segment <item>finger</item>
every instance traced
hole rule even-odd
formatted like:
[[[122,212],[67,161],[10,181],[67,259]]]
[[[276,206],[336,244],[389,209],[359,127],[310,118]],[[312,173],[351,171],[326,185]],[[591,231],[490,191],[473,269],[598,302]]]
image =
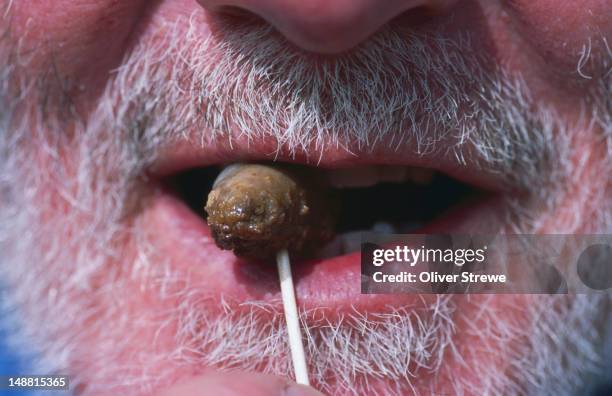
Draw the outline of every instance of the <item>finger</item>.
[[[207,374],[182,382],[162,391],[158,396],[241,396],[245,395],[256,396],[323,396],[321,393],[310,387],[299,385],[286,379],[264,374],[241,372],[234,372],[222,373],[216,372]]]

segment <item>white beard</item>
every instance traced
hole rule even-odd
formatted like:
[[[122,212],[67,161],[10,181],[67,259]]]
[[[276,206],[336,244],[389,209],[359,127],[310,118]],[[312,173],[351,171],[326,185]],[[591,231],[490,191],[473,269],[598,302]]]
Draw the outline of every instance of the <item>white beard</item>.
[[[230,302],[224,314],[210,315],[206,307],[211,297],[175,273],[159,256],[138,221],[130,218],[155,193],[146,187],[142,175],[160,148],[173,139],[187,138],[204,143],[242,134],[254,139],[267,132],[295,153],[313,145],[334,144],[344,147],[350,138],[364,145],[378,145],[383,137],[397,134],[396,144],[417,140],[421,154],[459,155],[466,144],[474,148],[472,156],[461,160],[493,168],[513,184],[543,186],[529,199],[509,202],[507,229],[516,232],[539,231],[541,218],[567,197],[565,191],[574,170],[572,141],[575,132],[600,134],[612,148],[609,97],[605,80],[593,97],[603,102],[588,108],[597,122],[566,126],[550,107],[534,106],[524,84],[500,71],[485,72],[476,59],[467,59],[470,43],[415,37],[406,40],[393,30],[385,31],[355,53],[335,63],[313,65],[284,47],[284,43],[267,29],[225,32],[224,41],[199,42],[194,31],[180,32],[176,24],[156,43],[146,43],[134,49],[107,85],[97,107],[84,123],[45,117],[38,104],[45,93],[32,89],[21,92],[28,101],[16,100],[8,88],[0,94],[4,110],[0,140],[0,247],[0,273],[9,288],[6,309],[19,309],[13,316],[20,329],[17,343],[41,355],[37,372],[72,371],[81,356],[87,356],[92,375],[82,379],[75,371],[72,383],[87,382],[86,393],[109,393],[121,383],[108,382],[112,377],[145,393],[166,380],[163,376],[152,377],[145,375],[158,362],[171,360],[177,370],[186,365],[213,366],[219,369],[253,369],[286,376],[290,368],[281,311],[254,300],[238,314]],[[411,381],[423,372],[439,373],[448,359],[462,359],[454,347],[454,322],[463,319],[452,298],[440,295],[435,304],[416,311],[409,306],[392,313],[363,316],[359,314],[329,323],[314,312],[301,313],[307,327],[309,356],[314,356],[313,382],[323,392],[330,392],[332,383],[352,394],[400,394],[412,392]],[[490,326],[475,332],[482,340],[499,339],[502,346],[522,338],[521,348],[499,350],[508,357],[511,373],[494,367],[470,367],[479,383],[456,378],[456,391],[483,394],[568,394],[582,386],[585,373],[597,370],[599,346],[605,336],[596,326],[605,318],[609,296],[537,296],[525,310],[533,327],[519,329],[487,306],[496,296],[474,298]],[[570,199],[577,204],[572,218],[559,221],[557,232],[611,232],[610,186],[603,185]],[[103,309],[95,304],[129,284],[140,284],[143,290],[157,290],[157,302],[179,297],[182,302],[173,313],[144,312],[136,323],[117,305]],[[139,350],[137,368],[112,364],[126,351],[142,329],[177,326],[176,344],[172,350]],[[375,388],[374,378],[386,377],[398,385],[388,389]],[[601,161],[599,172],[609,172],[612,149]],[[357,96],[349,80],[372,87]],[[292,63],[271,63],[293,54]],[[124,248],[121,242],[130,240],[137,252]],[[65,150],[70,153],[70,162],[59,161]],[[274,312],[274,320],[263,319],[262,312]],[[31,79],[5,72],[4,78]],[[585,225],[582,220],[594,216],[600,220]],[[32,110],[27,118],[18,116],[22,109]],[[75,128],[72,134],[63,133],[68,123]],[[84,350],[83,340],[97,339]],[[441,52],[431,54],[432,40]],[[388,72],[390,61],[399,72]],[[207,353],[196,352],[205,344]],[[56,103],[45,110],[57,111]]]

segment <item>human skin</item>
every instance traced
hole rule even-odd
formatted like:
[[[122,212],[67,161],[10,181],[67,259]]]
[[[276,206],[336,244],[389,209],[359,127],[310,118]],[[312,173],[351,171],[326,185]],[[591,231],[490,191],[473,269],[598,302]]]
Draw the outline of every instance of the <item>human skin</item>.
[[[608,172],[608,149],[601,143],[610,126],[591,123],[592,114],[577,103],[589,103],[602,81],[609,81],[610,49],[602,38],[612,38],[612,4],[605,0],[560,1],[552,0],[379,1],[261,0],[174,0],[144,1],[34,0],[6,2],[6,15],[2,24],[9,33],[2,46],[14,48],[28,61],[16,67],[15,75],[27,82],[46,75],[44,93],[50,98],[48,111],[67,120],[62,128],[67,137],[80,132],[75,119],[89,120],[105,90],[131,51],[143,42],[154,42],[169,21],[182,20],[179,30],[192,27],[201,40],[223,41],[223,31],[243,22],[243,10],[260,16],[259,24],[270,24],[297,49],[306,51],[305,57],[333,59],[365,42],[390,23],[420,32],[438,28],[450,39],[468,32],[490,69],[501,68],[522,78],[536,102],[555,110],[570,131],[573,148],[590,156],[569,156],[571,171],[564,180],[564,192],[556,206],[537,213],[538,227],[529,231],[540,233],[610,233],[610,225],[599,221],[610,194],[601,172]],[[201,307],[215,313],[222,296],[233,301],[277,301],[280,293],[274,277],[237,260],[233,255],[210,244],[203,246],[195,242],[209,231],[180,204],[167,196],[142,193],[147,199],[142,210],[131,212],[123,221],[149,230],[152,244],[174,272],[187,279],[186,288],[204,288],[214,296]],[[489,326],[490,317],[477,316],[482,303],[517,327],[529,328],[534,320],[522,307],[538,304],[538,296],[515,295],[511,296],[477,296],[471,299],[455,298],[456,309],[465,314],[455,322],[453,341],[468,363],[449,359],[437,376],[428,373],[415,379],[411,385],[416,393],[424,393],[433,388],[442,394],[455,392],[458,378],[475,394],[487,386],[470,367],[499,367],[499,373],[513,371],[504,354],[521,347],[522,337],[480,339],[470,329]],[[121,302],[124,315],[121,320],[135,322],[133,333],[111,334],[114,339],[131,341],[116,361],[99,364],[138,367],[138,352],[157,347],[160,354],[175,350],[174,322],[163,328],[139,323],[139,317],[156,317],[179,306],[181,299],[161,298],[122,271],[123,262],[135,261],[140,248],[136,239],[128,236],[117,241],[125,255],[105,262],[105,267],[123,282],[112,293],[113,299],[103,295],[90,300],[97,312],[111,312],[111,305]],[[398,296],[359,296],[359,266],[355,257],[297,269],[297,297],[303,309],[320,309],[320,314],[333,322],[356,306],[363,312],[382,312],[387,307],[428,305],[436,297]],[[276,140],[279,131],[266,131],[266,137],[253,143],[237,135],[230,150],[225,141],[208,142],[201,146],[191,139],[162,147],[160,156],[141,173],[152,180],[143,190],[154,189],[156,179],[188,167],[269,158],[270,148],[277,148],[278,160],[309,162],[308,151],[302,147],[296,153]],[[228,368],[202,365],[178,366],[170,359],[152,363],[146,374],[163,378],[154,390],[167,394],[194,394],[194,388],[209,394],[244,394],[244,389],[265,394],[286,389],[284,380],[237,373],[216,375],[209,370]],[[501,195],[525,194],[521,187],[437,155],[419,157],[406,154],[412,147],[395,154],[379,150],[341,150],[329,142],[322,143],[320,167],[352,166],[382,160],[397,162],[408,155],[410,164],[437,169],[471,183],[493,189]],[[104,338],[97,331],[87,332],[88,321],[81,322],[84,337],[76,343],[76,355],[67,363],[85,384],[96,382],[95,393],[105,394],[97,361],[113,347],[98,341]],[[66,164],[67,178],[75,177],[79,157],[69,144],[53,156],[32,146],[26,147],[37,167],[52,168],[55,162]],[[448,223],[433,225],[431,230],[469,231],[487,222],[502,203],[492,202],[490,210],[483,206]],[[76,210],[49,182],[40,185],[50,196],[42,210],[51,217]],[[24,109],[42,101],[39,93],[23,98]],[[133,395],[142,391],[126,382],[114,388]],[[350,393],[331,384],[325,390],[339,394]],[[384,389],[385,380],[375,379],[373,389]],[[85,215],[81,224],[73,223],[75,232],[89,222]],[[587,48],[590,56],[584,64],[580,62]],[[9,84],[7,92],[20,91]],[[81,297],[77,292],[67,299]],[[218,14],[230,13],[229,19]]]

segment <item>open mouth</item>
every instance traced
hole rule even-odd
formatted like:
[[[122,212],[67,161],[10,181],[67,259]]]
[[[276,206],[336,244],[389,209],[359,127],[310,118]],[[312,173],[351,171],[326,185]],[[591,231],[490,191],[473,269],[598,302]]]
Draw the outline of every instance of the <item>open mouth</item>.
[[[312,178],[325,180],[327,189],[338,196],[339,212],[331,240],[316,245],[301,257],[292,256],[292,269],[299,309],[329,308],[334,312],[348,312],[355,308],[365,311],[383,312],[389,307],[419,303],[424,297],[417,295],[361,295],[361,232],[368,231],[387,233],[435,234],[464,234],[497,233],[501,225],[500,216],[504,207],[504,187],[496,177],[472,164],[459,164],[451,157],[416,156],[409,145],[397,151],[386,149],[365,151],[350,147],[350,152],[329,146],[317,162],[301,153],[294,155],[268,140],[258,142],[234,141],[232,147],[221,142],[199,146],[190,142],[178,142],[161,153],[159,160],[151,170],[152,179],[161,187],[143,216],[143,224],[152,236],[151,242],[176,273],[198,284],[215,299],[240,303],[252,301],[275,303],[281,301],[278,274],[273,260],[260,260],[242,257],[219,247],[208,224],[204,207],[215,180],[225,166],[236,163],[255,163],[275,166],[282,164],[310,172]]]
[[[482,190],[456,180],[440,172],[429,169],[409,166],[371,165],[350,168],[328,169],[315,169],[311,176],[324,181],[334,196],[338,197],[339,209],[334,238],[330,242],[304,253],[307,258],[327,259],[352,253],[359,251],[362,232],[395,233],[421,233],[431,224],[456,209],[485,198],[488,194]],[[166,178],[165,182],[171,192],[188,206],[194,214],[206,221],[207,215],[204,206],[208,195],[223,166],[209,166],[185,170]],[[302,168],[310,168],[306,166],[296,166]]]

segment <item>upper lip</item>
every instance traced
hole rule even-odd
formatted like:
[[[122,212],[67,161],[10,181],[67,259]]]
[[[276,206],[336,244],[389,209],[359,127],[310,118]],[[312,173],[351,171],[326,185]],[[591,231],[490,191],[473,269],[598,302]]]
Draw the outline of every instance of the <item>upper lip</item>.
[[[456,157],[442,147],[445,143],[439,142],[441,149],[433,152],[419,153],[416,143],[410,141],[400,146],[393,146],[391,142],[382,141],[368,147],[348,144],[343,145],[329,144],[318,147],[293,149],[278,143],[274,137],[268,136],[259,139],[247,140],[239,137],[235,138],[221,137],[211,144],[206,144],[186,138],[177,139],[162,149],[150,169],[150,173],[157,177],[164,177],[191,168],[251,161],[272,161],[287,162],[323,168],[355,167],[362,165],[398,165],[429,168],[445,174],[457,180],[481,189],[491,191],[505,191],[514,188],[493,169],[488,169],[481,167],[475,158],[464,163],[459,162]],[[465,145],[464,150],[470,150],[469,146]],[[464,158],[471,158],[468,154]]]

